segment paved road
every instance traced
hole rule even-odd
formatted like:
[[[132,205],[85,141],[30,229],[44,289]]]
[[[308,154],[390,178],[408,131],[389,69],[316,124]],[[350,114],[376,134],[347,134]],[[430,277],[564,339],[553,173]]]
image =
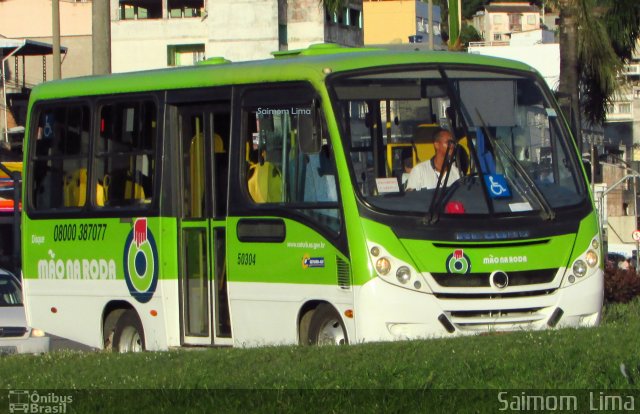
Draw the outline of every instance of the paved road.
[[[51,334],[50,347],[50,351],[72,350],[77,351],[94,351],[95,349],[79,343],[72,341],[68,339],[52,335]]]

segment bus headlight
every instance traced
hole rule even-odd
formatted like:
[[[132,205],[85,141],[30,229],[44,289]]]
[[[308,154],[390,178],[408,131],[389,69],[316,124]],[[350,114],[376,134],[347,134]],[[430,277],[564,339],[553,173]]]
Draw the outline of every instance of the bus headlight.
[[[586,274],[587,270],[587,265],[584,261],[579,259],[574,262],[573,269],[574,274],[578,277],[582,277]]]
[[[600,246],[599,240],[596,238],[592,240],[592,247],[594,250],[598,250]]]
[[[589,267],[593,267],[597,265],[598,261],[598,257],[597,253],[593,250],[589,250],[586,254],[585,258],[586,262]]]
[[[31,337],[43,337],[45,336],[45,332],[41,330],[36,328],[32,328],[30,334]]]
[[[391,264],[389,260],[385,257],[382,257],[376,261],[376,270],[382,275],[386,275],[390,272],[391,268]]]
[[[405,284],[411,279],[411,273],[410,269],[406,266],[402,266],[397,270],[396,275],[397,279],[400,283]]]

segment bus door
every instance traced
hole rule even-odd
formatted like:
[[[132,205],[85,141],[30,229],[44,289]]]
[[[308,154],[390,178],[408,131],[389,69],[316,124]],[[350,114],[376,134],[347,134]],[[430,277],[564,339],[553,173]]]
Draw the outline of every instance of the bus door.
[[[177,171],[180,176],[179,195],[180,212],[178,221],[179,237],[179,264],[180,317],[182,343],[189,345],[231,345],[231,332],[227,292],[225,231],[227,198],[228,155],[230,123],[229,104],[208,103],[177,107],[180,156]]]

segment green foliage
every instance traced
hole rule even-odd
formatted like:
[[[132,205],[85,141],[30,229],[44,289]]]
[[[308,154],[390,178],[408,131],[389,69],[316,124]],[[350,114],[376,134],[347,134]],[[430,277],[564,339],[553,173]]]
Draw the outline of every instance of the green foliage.
[[[621,361],[633,368],[631,373],[640,380],[640,353],[630,351],[629,344],[637,342],[640,303],[637,299],[628,305],[617,304],[605,309],[605,322],[600,328],[517,332],[435,340],[361,344],[345,347],[314,347],[288,346],[253,349],[236,349],[226,348],[130,354],[57,352],[41,356],[16,355],[0,357],[0,389],[138,389],[246,389],[291,390],[411,389],[415,390],[476,389],[496,390],[505,389],[623,389],[632,387],[619,371]]]
[[[472,26],[467,24],[463,24],[460,35],[461,43],[467,47],[468,47],[469,42],[480,41],[483,39],[476,29]]]
[[[348,0],[319,0],[320,5],[325,7],[329,12],[334,13],[335,13],[343,8],[346,4]]]
[[[577,18],[579,23],[578,34],[578,67],[580,71],[579,77],[582,85],[584,111],[589,121],[595,123],[603,121],[606,117],[607,106],[611,103],[615,92],[618,88],[618,75],[623,67],[621,59],[616,55],[605,21],[593,11],[597,4],[597,0],[580,0],[577,10]]]
[[[577,40],[578,48],[578,61],[572,70],[573,63],[568,63],[568,67],[561,67],[561,83],[567,80],[565,72],[573,70],[577,72],[583,108],[589,122],[594,123],[605,122],[606,110],[619,86],[618,79],[624,64],[632,55],[640,32],[640,3],[636,0],[550,0],[549,3],[560,10],[566,15],[576,17],[578,32]],[[561,42],[561,54],[563,48]]]
[[[616,54],[623,59],[631,59],[633,52],[636,47],[638,37],[640,37],[640,2],[637,0],[618,0],[614,1],[610,0],[610,7],[605,16],[606,25],[613,48]]]
[[[472,17],[477,11],[482,9],[490,1],[486,0],[467,0],[462,2],[462,15],[463,19],[471,19]]]
[[[609,266],[605,269],[605,299],[607,302],[626,303],[640,296],[640,278],[636,273],[635,269],[628,269],[626,270],[620,269],[615,265]]]

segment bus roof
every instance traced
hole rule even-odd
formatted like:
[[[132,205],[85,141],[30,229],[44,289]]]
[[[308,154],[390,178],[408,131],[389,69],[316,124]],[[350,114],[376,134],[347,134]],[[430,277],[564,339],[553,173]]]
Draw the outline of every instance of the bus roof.
[[[298,80],[308,80],[312,82],[322,82],[327,75],[357,69],[399,65],[435,63],[469,65],[478,65],[535,72],[533,68],[521,62],[505,59],[458,52],[409,50],[389,50],[381,48],[349,48],[336,45],[318,44],[302,50],[275,52],[272,59],[232,63],[222,58],[214,58],[192,66],[159,69],[144,71],[82,77],[46,82],[35,87],[31,95],[31,101],[79,96],[139,92],[167,89],[176,89]]]

